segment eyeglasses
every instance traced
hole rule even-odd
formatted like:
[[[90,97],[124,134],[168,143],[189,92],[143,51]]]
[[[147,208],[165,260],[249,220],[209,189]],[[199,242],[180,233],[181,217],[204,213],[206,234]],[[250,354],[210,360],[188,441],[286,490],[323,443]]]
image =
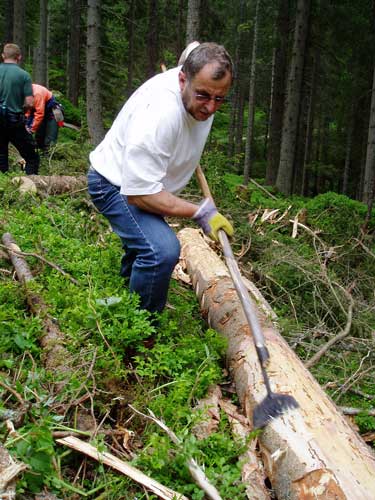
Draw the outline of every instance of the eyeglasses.
[[[214,100],[216,104],[221,104],[225,101],[225,97],[221,96],[211,96],[208,94],[204,94],[196,93],[194,94],[197,101],[202,102],[208,103],[209,101]]]

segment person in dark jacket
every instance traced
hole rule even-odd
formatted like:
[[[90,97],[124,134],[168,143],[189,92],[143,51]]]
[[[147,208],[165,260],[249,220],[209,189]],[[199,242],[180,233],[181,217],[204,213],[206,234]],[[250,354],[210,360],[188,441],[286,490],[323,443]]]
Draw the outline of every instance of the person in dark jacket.
[[[36,150],[35,143],[32,134],[27,131],[25,125],[24,110],[33,107],[33,98],[31,78],[29,74],[18,66],[21,60],[21,53],[20,48],[15,44],[9,43],[4,46],[2,54],[3,62],[0,66],[0,172],[6,173],[9,169],[8,158],[8,147],[10,142],[14,145],[26,162],[25,167],[26,174],[38,174],[39,164],[39,156]]]

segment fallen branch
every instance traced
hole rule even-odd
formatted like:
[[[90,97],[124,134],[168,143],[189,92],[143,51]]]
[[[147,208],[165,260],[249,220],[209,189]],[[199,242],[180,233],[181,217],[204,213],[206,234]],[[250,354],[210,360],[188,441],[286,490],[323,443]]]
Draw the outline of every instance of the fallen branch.
[[[348,298],[350,298],[350,302],[348,311],[347,316],[347,322],[345,328],[341,332],[331,339],[314,355],[305,363],[306,368],[310,369],[313,366],[318,362],[321,358],[333,345],[347,337],[350,332],[352,323],[353,310],[354,302],[350,294],[347,294]]]
[[[192,477],[196,483],[206,494],[211,500],[222,500],[221,496],[215,487],[211,484],[206,476],[202,470],[194,459],[190,458],[187,462],[188,468]],[[148,410],[151,415],[147,415],[134,408],[130,403],[129,406],[134,412],[143,417],[152,421],[165,431],[173,443],[177,445],[181,445],[181,441],[171,429],[163,422],[155,417],[151,410]]]
[[[96,447],[77,438],[72,436],[56,440],[58,443],[83,453],[92,458],[111,467],[129,477],[146,488],[151,491],[159,497],[166,500],[189,500],[184,496],[174,491],[165,486],[146,475],[135,467],[107,452],[100,452]]]
[[[48,265],[52,268],[56,270],[69,279],[73,284],[78,285],[79,285],[79,282],[62,269],[61,267],[54,263],[48,260],[42,256],[36,253],[30,252],[22,252],[17,246],[18,250],[17,251],[16,246],[8,247],[5,245],[1,245],[0,243],[0,247],[7,248],[8,252],[12,252],[20,256],[25,257],[33,257],[39,260]]]
[[[56,321],[49,315],[47,306],[39,295],[33,292],[29,284],[34,278],[26,262],[20,255],[21,251],[14,241],[10,233],[4,233],[2,237],[3,243],[7,249],[12,263],[15,269],[18,279],[23,286],[28,304],[32,313],[41,318],[45,334],[41,336],[40,342],[45,354],[45,362],[46,368],[51,370],[58,374],[66,373],[69,369],[69,362],[70,356],[68,352],[65,348],[65,337],[56,324]]]
[[[368,416],[375,416],[375,409],[365,409],[349,407],[340,407],[340,411],[341,410],[343,414],[348,415],[353,415],[353,416],[361,414]]]
[[[262,186],[255,181],[254,179],[250,178],[250,182],[252,183],[263,192],[270,197],[275,200],[277,200],[277,197],[275,196]]]
[[[4,446],[0,444],[0,496],[1,500],[12,500],[16,498],[16,489],[15,480],[18,475],[29,467],[27,465],[21,462],[15,462]]]

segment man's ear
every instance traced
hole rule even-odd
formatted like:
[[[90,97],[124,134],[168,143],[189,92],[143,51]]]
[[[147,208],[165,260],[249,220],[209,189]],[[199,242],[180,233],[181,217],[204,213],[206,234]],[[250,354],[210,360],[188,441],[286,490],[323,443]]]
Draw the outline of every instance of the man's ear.
[[[179,80],[179,82],[180,90],[183,91],[186,85],[187,79],[187,78],[184,72],[182,71],[180,71],[178,76]]]

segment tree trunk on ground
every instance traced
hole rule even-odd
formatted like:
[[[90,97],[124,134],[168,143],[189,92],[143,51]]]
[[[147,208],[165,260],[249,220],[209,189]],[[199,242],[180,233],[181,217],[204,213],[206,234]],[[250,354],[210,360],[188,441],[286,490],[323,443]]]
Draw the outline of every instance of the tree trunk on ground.
[[[298,0],[292,58],[289,73],[286,102],[284,114],[281,144],[280,159],[276,185],[280,192],[286,195],[292,194],[292,189],[294,164],[296,149],[296,142],[298,130],[299,114],[299,109],[301,94],[301,85],[303,72],[305,53],[305,47],[308,30],[310,7],[310,0]]]
[[[248,112],[248,117],[246,141],[244,168],[244,177],[243,184],[246,185],[249,183],[250,175],[252,164],[252,149],[255,108],[255,89],[256,67],[259,21],[259,14],[260,0],[256,0],[253,41],[251,62],[249,91]]]
[[[99,144],[105,135],[102,117],[102,103],[100,91],[100,72],[99,68],[100,54],[100,24],[101,18],[100,14],[101,4],[101,0],[88,0],[87,23],[87,59],[86,63],[87,79],[87,89],[86,93],[87,107],[87,121],[91,143],[95,146]]]
[[[364,180],[362,201],[368,205],[372,203],[372,199],[374,195],[373,191],[373,187],[375,176],[375,64],[374,66],[373,78],[372,87],[372,94],[370,110],[370,115],[368,133],[367,149],[365,169],[364,174]]]
[[[276,24],[277,36],[276,47],[274,51],[271,89],[269,135],[267,164],[266,175],[266,185],[275,185],[279,165],[282,124],[284,108],[286,71],[287,63],[287,51],[289,35],[289,0],[279,0],[278,15]]]
[[[290,411],[270,422],[259,437],[260,445],[269,479],[278,499],[299,500],[303,499],[372,500],[375,489],[375,457],[367,446],[350,425],[278,333],[276,327],[260,308],[263,304],[258,300],[258,314],[270,354],[270,362],[267,368],[273,390],[277,393],[291,393],[300,405],[299,409]],[[178,233],[182,248],[182,256],[192,280],[203,312],[210,326],[225,336],[228,342],[227,360],[244,413],[251,421],[254,408],[263,400],[265,393],[264,384],[250,329],[243,312],[241,304],[227,270],[223,263],[202,238],[198,230],[184,229]]]
[[[70,10],[70,17],[69,34],[68,53],[67,76],[67,94],[70,101],[76,106],[78,106],[78,101],[80,89],[80,64],[81,42],[81,0],[69,0]]]
[[[61,194],[74,191],[82,190],[87,188],[87,180],[86,176],[66,176],[54,175],[50,176],[34,175],[27,175],[29,176],[14,177],[12,182],[18,185],[21,193],[31,192],[41,194],[46,196],[51,195]]]
[[[199,19],[200,6],[201,0],[188,0],[187,24],[186,33],[186,45],[194,41],[199,41],[200,34]]]
[[[26,58],[26,46],[25,48],[26,30],[25,22],[26,16],[26,0],[14,0],[13,19],[13,38],[12,42],[18,45],[21,49],[24,58]]]
[[[40,0],[39,7],[39,41],[37,46],[34,51],[33,72],[33,80],[34,82],[47,87],[48,81],[47,75],[48,73],[48,67],[47,38],[48,16],[48,0]]]
[[[35,293],[29,285],[34,278],[25,260],[17,254],[21,251],[9,233],[5,233],[2,237],[2,242],[6,247],[15,270],[19,281],[23,285],[26,296],[27,302],[33,314],[40,317],[42,321],[44,332],[40,339],[40,343],[43,349],[45,358],[44,363],[47,369],[53,371],[57,376],[62,375],[70,370],[69,363],[70,356],[64,346],[66,341],[64,335],[59,329],[54,319],[48,313],[48,308],[41,297]]]

